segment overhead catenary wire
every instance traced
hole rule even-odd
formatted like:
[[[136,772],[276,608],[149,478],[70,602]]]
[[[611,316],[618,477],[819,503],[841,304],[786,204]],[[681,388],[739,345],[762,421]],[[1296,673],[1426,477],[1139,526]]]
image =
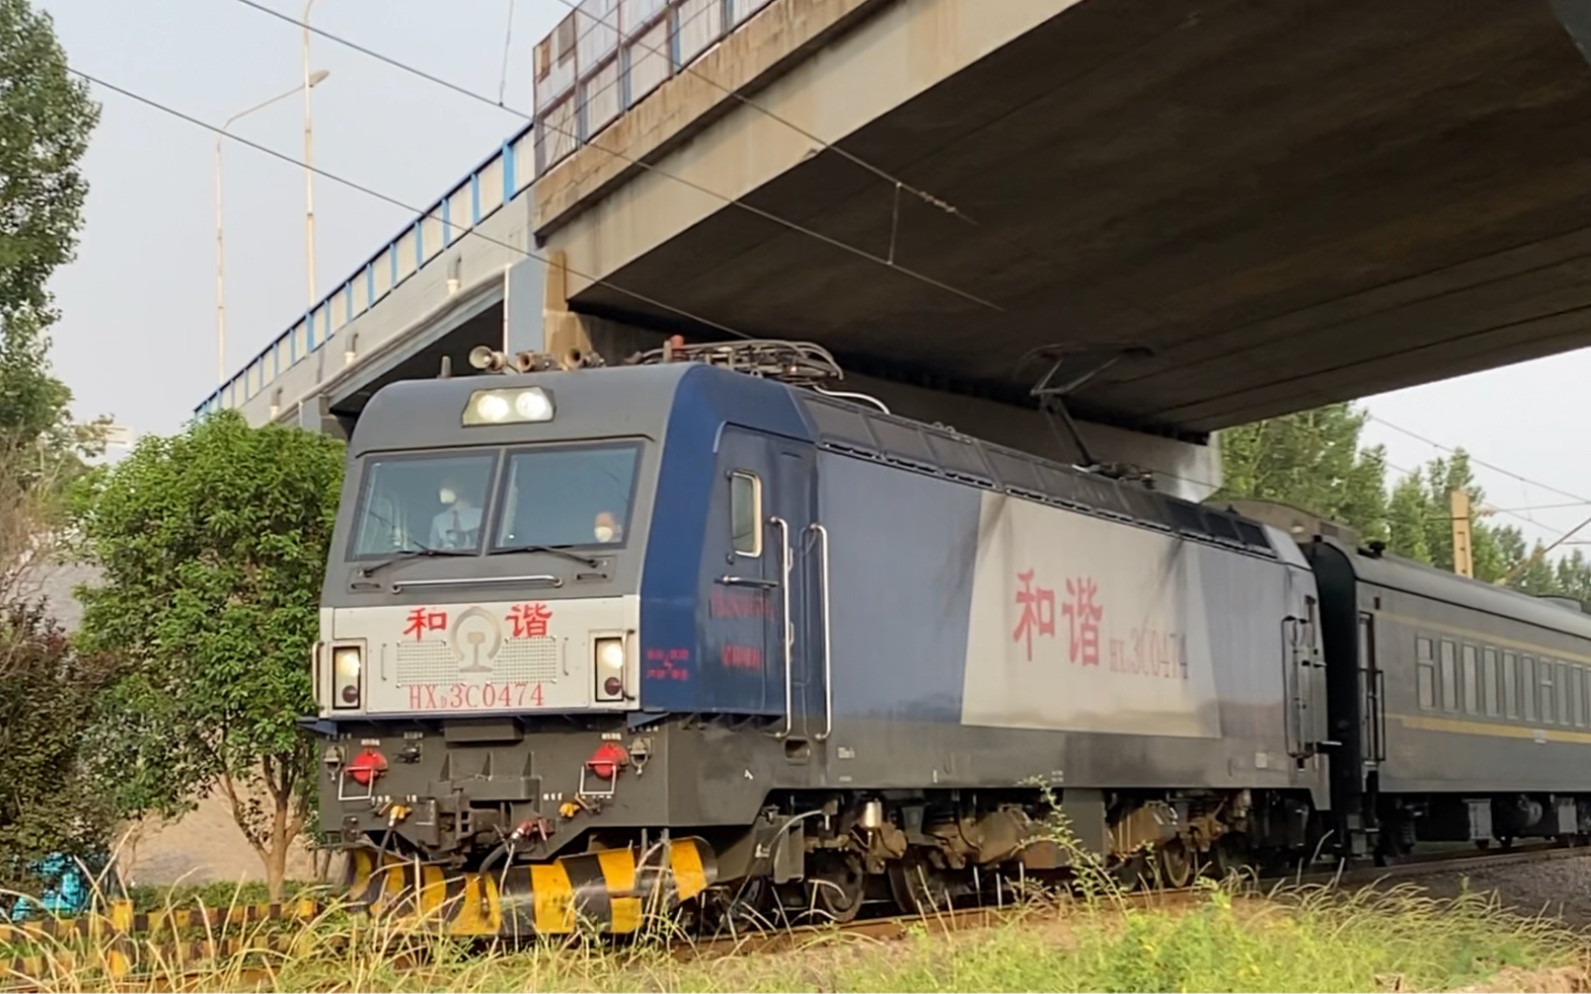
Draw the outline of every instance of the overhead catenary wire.
[[[1529,478],[1497,465],[1478,458],[1466,451],[1465,456],[1469,462],[1509,477],[1520,482],[1572,500],[1578,505],[1591,505],[1591,499]],[[1455,455],[1459,450],[1455,447],[1445,445],[1413,431],[1390,422],[1372,413],[1367,415],[1369,419],[1408,437],[1439,450]]]
[[[402,200],[318,166],[304,164],[302,160],[230,132],[160,101],[68,65],[66,70],[86,81],[188,123],[300,168],[305,168],[326,179],[425,218],[441,221],[440,206],[428,210],[420,209]],[[573,274],[641,302],[737,338],[748,339],[754,337],[743,331],[601,278],[569,268]],[[473,237],[549,265],[555,264],[543,255],[487,235],[474,228],[468,228],[460,235],[460,239]]]
[[[892,256],[886,257],[823,233],[732,196],[720,192],[643,159],[600,145],[587,145],[626,163],[678,183],[730,206],[745,211],[773,223],[993,311],[1004,312],[1005,308],[988,299],[896,262]],[[578,140],[576,132],[552,126],[490,97],[400,60],[266,6],[258,0],[234,0],[238,3],[282,21],[303,28],[328,40],[424,80],[530,122],[535,126]]]

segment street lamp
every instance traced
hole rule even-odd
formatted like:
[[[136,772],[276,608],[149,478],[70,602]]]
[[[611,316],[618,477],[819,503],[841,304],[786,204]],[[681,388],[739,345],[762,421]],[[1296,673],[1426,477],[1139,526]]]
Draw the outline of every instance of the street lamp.
[[[311,91],[314,85],[310,65],[310,43],[311,35],[309,25],[310,12],[317,0],[305,0],[301,20],[303,24],[302,47],[304,110],[304,158],[306,193],[305,233],[306,243],[306,267],[308,298],[307,308],[313,308],[317,300],[316,289],[312,158],[313,154],[312,107]]]
[[[223,140],[229,128],[241,118],[294,95],[301,90],[311,89],[324,81],[329,75],[328,71],[320,70],[306,76],[304,83],[236,114],[226,120],[216,137],[214,154],[215,188],[217,308],[216,315],[218,355],[218,382],[224,384],[226,380],[225,347],[223,199],[222,170]]]

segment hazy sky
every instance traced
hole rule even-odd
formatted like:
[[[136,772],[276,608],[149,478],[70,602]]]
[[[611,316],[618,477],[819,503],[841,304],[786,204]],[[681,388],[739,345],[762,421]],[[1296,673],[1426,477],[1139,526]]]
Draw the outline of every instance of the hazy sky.
[[[92,185],[79,260],[53,283],[64,318],[54,333],[56,370],[75,391],[79,415],[108,413],[138,433],[175,431],[216,384],[213,135],[110,93],[102,93],[103,117],[85,164]],[[232,0],[40,0],[51,14],[74,66],[213,123],[295,86],[301,77],[300,31]],[[1508,510],[1565,504],[1591,494],[1591,464],[1579,447],[1591,369],[1590,350],[1369,399],[1377,417],[1445,445],[1460,445],[1504,471],[1479,471],[1491,505]],[[523,123],[523,118],[465,98],[317,37],[312,62],[332,74],[314,93],[316,165],[417,205],[428,204]],[[294,321],[308,305],[303,246],[303,170],[233,144],[225,150],[227,277],[227,365],[229,374]],[[315,0],[312,23],[493,97],[502,85],[509,0]],[[408,213],[318,177],[315,184],[318,293],[323,295],[412,219]],[[531,106],[531,49],[569,9],[560,0],[514,0],[505,101],[520,112]],[[296,96],[251,116],[236,126],[237,133],[293,156],[302,155],[302,100]],[[1591,505],[1579,503],[1500,518],[1549,541],[1591,515]],[[1392,464],[1411,469],[1440,451],[1376,423],[1370,441],[1386,443]],[[273,8],[298,16],[303,5],[295,0],[267,0]]]

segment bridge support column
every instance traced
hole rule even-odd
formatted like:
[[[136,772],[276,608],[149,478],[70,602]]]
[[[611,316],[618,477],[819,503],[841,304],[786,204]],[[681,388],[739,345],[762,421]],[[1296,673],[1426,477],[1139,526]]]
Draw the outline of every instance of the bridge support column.
[[[327,396],[322,393],[306,399],[299,404],[296,423],[300,429],[327,434],[346,441],[349,437],[352,425],[351,421],[331,412]]]
[[[595,351],[611,364],[639,350],[657,348],[665,335],[602,318],[576,313],[569,309],[567,293],[568,277],[562,250],[549,253],[549,261],[528,259],[509,267],[505,289],[504,320],[504,351],[510,354],[526,351],[563,357]]]

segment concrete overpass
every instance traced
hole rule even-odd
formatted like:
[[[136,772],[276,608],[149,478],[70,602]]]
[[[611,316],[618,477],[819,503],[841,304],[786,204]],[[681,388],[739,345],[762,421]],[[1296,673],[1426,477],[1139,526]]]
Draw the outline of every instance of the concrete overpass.
[[[1114,366],[1074,398],[1106,453],[1211,484],[1220,470],[1204,444],[1212,431],[1249,420],[1591,345],[1591,72],[1575,42],[1591,33],[1580,0],[1266,2],[1236,0],[589,0],[537,49],[537,118],[200,409],[239,405],[255,420],[297,418],[313,426],[355,416],[366,395],[393,376],[433,375],[444,352],[460,370],[469,347],[487,340],[537,349],[575,329],[611,355],[668,333],[810,338],[827,346],[898,409],[1032,448],[1054,444],[1035,422],[1027,391],[1044,369],[1019,363],[1028,349],[1050,343],[1145,344],[1153,354]]]

